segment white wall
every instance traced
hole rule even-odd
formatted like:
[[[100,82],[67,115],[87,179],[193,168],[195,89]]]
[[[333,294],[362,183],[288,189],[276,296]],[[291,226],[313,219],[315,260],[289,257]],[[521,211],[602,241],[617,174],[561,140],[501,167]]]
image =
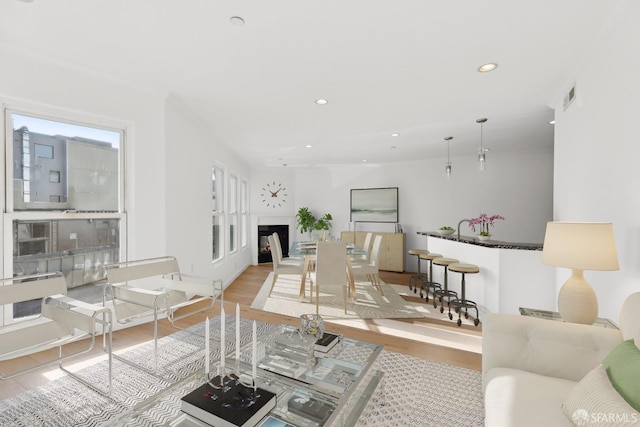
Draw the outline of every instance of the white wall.
[[[32,109],[57,115],[62,113],[70,117],[85,116],[99,124],[121,124],[127,126],[127,144],[126,151],[128,167],[131,172],[126,178],[129,190],[127,194],[128,225],[129,231],[128,250],[130,258],[146,257],[164,254],[166,247],[163,231],[165,226],[165,196],[164,173],[152,165],[164,165],[164,103],[161,96],[118,82],[39,58],[30,57],[5,46],[0,46],[0,55],[2,62],[0,69],[0,100],[11,106]]]
[[[168,251],[177,258],[183,271],[198,275],[223,279],[226,285],[250,264],[250,245],[212,264],[212,167],[214,163],[225,170],[227,174],[232,173],[238,177],[238,184],[241,179],[249,180],[249,169],[226,149],[222,144],[209,134],[204,125],[192,119],[193,115],[184,111],[171,95],[166,104],[166,164],[158,169],[166,178],[166,201],[167,221],[165,229]],[[225,186],[230,181],[225,178]]]
[[[251,262],[247,248],[212,265],[211,258],[211,168],[214,161],[241,178],[249,179],[249,169],[226,150],[220,142],[209,136],[204,126],[187,118],[189,114],[181,111],[171,97],[149,92],[137,87],[54,62],[49,59],[26,56],[5,46],[0,46],[0,55],[3,64],[0,68],[0,100],[14,107],[35,108],[39,111],[57,115],[61,112],[71,117],[84,116],[99,124],[127,126],[126,154],[127,168],[126,183],[127,187],[128,239],[126,244],[129,259],[139,259],[169,254],[175,255],[184,271],[223,278],[227,284]]]
[[[536,152],[488,153],[486,171],[477,171],[475,156],[452,158],[453,174],[448,180],[444,171],[445,159],[437,159],[382,165],[361,165],[348,167],[300,169],[295,171],[295,208],[306,206],[319,215],[329,211],[334,217],[332,234],[339,235],[339,231],[346,230],[349,222],[350,192],[351,188],[399,187],[399,212],[400,222],[407,237],[407,249],[426,247],[426,237],[417,235],[416,231],[430,231],[447,224],[455,228],[461,219],[475,217],[482,213],[503,215],[506,219],[498,222],[492,230],[495,239],[513,242],[525,242],[542,243],[546,224],[552,217],[553,154],[551,150]],[[356,229],[394,232],[394,224],[359,223]],[[417,269],[415,257],[406,256],[406,271],[413,271]],[[474,235],[466,223],[461,228],[462,235]]]
[[[622,3],[617,14],[583,63],[577,70],[574,77],[567,80],[567,85],[556,106],[554,219],[568,221],[607,221],[613,224],[621,270],[614,272],[585,272],[585,277],[595,289],[600,305],[600,316],[617,320],[621,305],[627,295],[640,290],[640,170],[640,98],[640,53],[637,42],[640,38],[640,2],[629,1]],[[563,112],[562,98],[573,82],[576,88],[576,100]],[[558,289],[571,273],[568,269],[559,268],[557,272]]]

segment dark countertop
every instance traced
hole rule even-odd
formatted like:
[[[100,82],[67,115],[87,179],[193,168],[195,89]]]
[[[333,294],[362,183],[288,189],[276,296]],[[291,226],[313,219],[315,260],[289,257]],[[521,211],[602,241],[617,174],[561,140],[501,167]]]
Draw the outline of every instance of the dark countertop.
[[[482,241],[473,236],[462,236],[461,234],[459,242],[469,244],[491,248],[527,250],[541,251],[543,247],[542,243],[517,243],[494,240],[486,240]],[[452,241],[458,241],[456,232],[450,235],[442,235],[436,232],[417,232],[417,234],[439,238]]]

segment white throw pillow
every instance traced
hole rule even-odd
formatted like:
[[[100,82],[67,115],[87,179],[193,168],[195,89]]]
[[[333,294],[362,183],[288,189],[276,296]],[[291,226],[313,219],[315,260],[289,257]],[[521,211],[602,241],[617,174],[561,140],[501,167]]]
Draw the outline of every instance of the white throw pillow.
[[[578,427],[595,427],[640,426],[640,414],[626,402],[614,388],[609,379],[604,366],[601,364],[590,372],[574,386],[562,405],[563,413]]]

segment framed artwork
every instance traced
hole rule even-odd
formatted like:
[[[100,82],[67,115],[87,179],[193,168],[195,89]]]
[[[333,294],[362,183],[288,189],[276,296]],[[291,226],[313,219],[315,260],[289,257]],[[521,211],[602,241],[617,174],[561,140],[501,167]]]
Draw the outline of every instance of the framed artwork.
[[[398,209],[398,187],[391,187],[388,188],[351,189],[350,218],[350,222],[382,222],[395,223],[399,222]]]

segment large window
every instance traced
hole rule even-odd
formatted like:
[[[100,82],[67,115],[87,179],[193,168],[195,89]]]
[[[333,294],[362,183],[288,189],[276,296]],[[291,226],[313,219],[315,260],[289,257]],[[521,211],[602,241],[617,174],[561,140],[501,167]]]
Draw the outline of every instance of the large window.
[[[5,215],[4,228],[5,248],[13,247],[12,251],[4,250],[3,277],[26,275],[40,272],[63,271],[69,289],[103,280],[105,264],[119,261],[121,249],[120,242],[125,241],[123,163],[124,127],[116,125],[111,128],[95,124],[83,118],[59,118],[5,108]],[[5,313],[5,322],[24,315],[35,314],[21,307],[10,307]]]
[[[224,253],[224,175],[224,169],[213,165],[212,172],[212,249],[212,262],[222,258]]]

